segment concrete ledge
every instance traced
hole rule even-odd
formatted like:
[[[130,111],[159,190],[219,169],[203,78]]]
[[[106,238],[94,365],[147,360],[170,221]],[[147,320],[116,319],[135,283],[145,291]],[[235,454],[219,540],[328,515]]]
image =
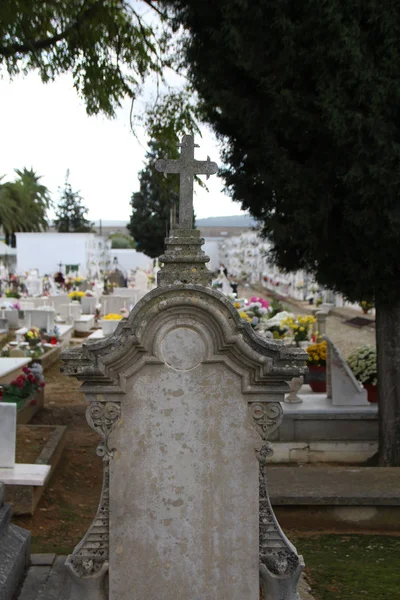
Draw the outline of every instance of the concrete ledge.
[[[327,506],[400,506],[400,469],[383,467],[289,467],[267,467],[268,485],[271,501],[274,506],[290,505]]]
[[[5,486],[5,500],[13,505],[13,513],[17,515],[33,515],[39,501],[61,457],[66,441],[66,426],[54,426],[54,431],[45,445],[33,466],[39,471],[47,474],[42,484],[38,483],[27,483],[26,479],[20,483],[16,481]]]
[[[273,447],[274,455],[268,459],[269,464],[278,463],[303,463],[307,464],[324,463],[341,463],[346,464],[363,463],[377,452],[378,448],[378,441],[338,441],[290,442],[274,442]]]

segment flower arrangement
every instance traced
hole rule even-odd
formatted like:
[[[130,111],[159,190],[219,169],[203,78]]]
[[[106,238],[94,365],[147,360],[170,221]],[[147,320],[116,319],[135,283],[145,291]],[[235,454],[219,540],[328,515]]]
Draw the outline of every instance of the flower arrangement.
[[[364,314],[368,314],[373,307],[374,309],[374,303],[370,301],[366,301],[364,300],[360,302],[360,306],[362,309]]]
[[[34,346],[38,345],[41,341],[41,333],[39,328],[35,327],[31,327],[24,335],[24,340],[29,343],[30,346]]]
[[[103,315],[103,320],[120,320],[124,317],[120,314],[114,313],[110,313],[104,316]]]
[[[241,319],[246,321],[250,323],[252,322],[252,318],[244,311],[238,312]]]
[[[22,296],[19,293],[14,290],[8,289],[5,292],[5,297],[10,298],[14,298],[18,299]]]
[[[306,350],[308,355],[307,365],[326,366],[327,350],[327,341],[322,341],[322,342],[309,345]]]
[[[376,349],[372,346],[366,345],[362,345],[355,349],[348,357],[347,361],[356,378],[363,384],[371,384],[376,386],[378,382],[377,377]]]
[[[294,340],[296,343],[309,340],[309,332],[310,326],[316,322],[316,319],[312,316],[307,316],[297,315],[297,317],[289,316],[281,322],[281,326],[287,327],[288,329],[292,331]]]
[[[86,296],[85,292],[81,291],[74,290],[74,291],[69,292],[68,296],[73,300],[78,301],[80,302],[82,297]]]
[[[17,408],[19,408],[25,403],[26,399],[34,395],[39,389],[44,388],[45,383],[37,377],[31,369],[25,366],[22,373],[14,380],[10,383],[3,386],[2,393],[2,402],[13,402],[17,403]]]

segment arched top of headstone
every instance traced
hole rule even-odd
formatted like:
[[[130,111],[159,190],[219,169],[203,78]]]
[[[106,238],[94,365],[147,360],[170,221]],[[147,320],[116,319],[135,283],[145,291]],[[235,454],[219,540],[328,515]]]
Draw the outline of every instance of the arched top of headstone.
[[[85,392],[124,393],[126,380],[148,363],[164,364],[178,371],[188,371],[205,362],[224,362],[242,378],[242,390],[244,394],[267,394],[270,400],[278,401],[283,399],[283,395],[289,388],[285,382],[303,372],[306,358],[305,352],[296,348],[289,348],[282,343],[262,338],[255,333],[249,323],[242,320],[230,301],[217,291],[197,285],[156,288],[144,297],[134,308],[127,319],[123,319],[113,335],[102,340],[86,342],[82,347],[64,351],[62,355],[64,374],[76,377],[85,383]]]

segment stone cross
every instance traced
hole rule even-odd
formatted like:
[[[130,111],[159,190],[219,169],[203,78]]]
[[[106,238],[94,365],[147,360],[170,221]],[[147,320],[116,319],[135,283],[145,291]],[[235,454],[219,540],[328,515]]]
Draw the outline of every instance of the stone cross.
[[[165,176],[169,173],[180,174],[179,226],[178,227],[182,229],[193,229],[193,188],[194,176],[197,174],[206,174],[208,179],[210,175],[217,173],[218,167],[215,162],[211,162],[209,156],[206,161],[199,161],[194,159],[194,148],[199,146],[194,143],[194,139],[192,135],[185,135],[180,143],[181,153],[179,160],[160,159],[156,161],[155,167],[159,172],[163,172]]]

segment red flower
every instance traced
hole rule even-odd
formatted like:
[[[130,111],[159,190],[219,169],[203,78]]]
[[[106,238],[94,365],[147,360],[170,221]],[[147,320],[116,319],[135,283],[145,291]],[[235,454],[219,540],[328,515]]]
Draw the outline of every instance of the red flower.
[[[45,382],[41,381],[39,383],[39,387],[42,388],[46,387],[45,386]]]
[[[27,367],[25,367],[22,369],[23,373],[28,374],[31,372],[29,368]]]
[[[37,405],[37,399],[36,401],[35,399],[31,401],[30,404],[30,405],[34,406]]]
[[[28,381],[31,383],[35,383],[36,381],[36,377],[35,377],[30,373],[27,377]]]
[[[20,380],[17,379],[16,382],[16,386],[20,389],[22,389],[24,386],[24,381]]]
[[[53,337],[51,338],[49,343],[53,345],[56,345],[57,343],[57,338],[55,337]]]

